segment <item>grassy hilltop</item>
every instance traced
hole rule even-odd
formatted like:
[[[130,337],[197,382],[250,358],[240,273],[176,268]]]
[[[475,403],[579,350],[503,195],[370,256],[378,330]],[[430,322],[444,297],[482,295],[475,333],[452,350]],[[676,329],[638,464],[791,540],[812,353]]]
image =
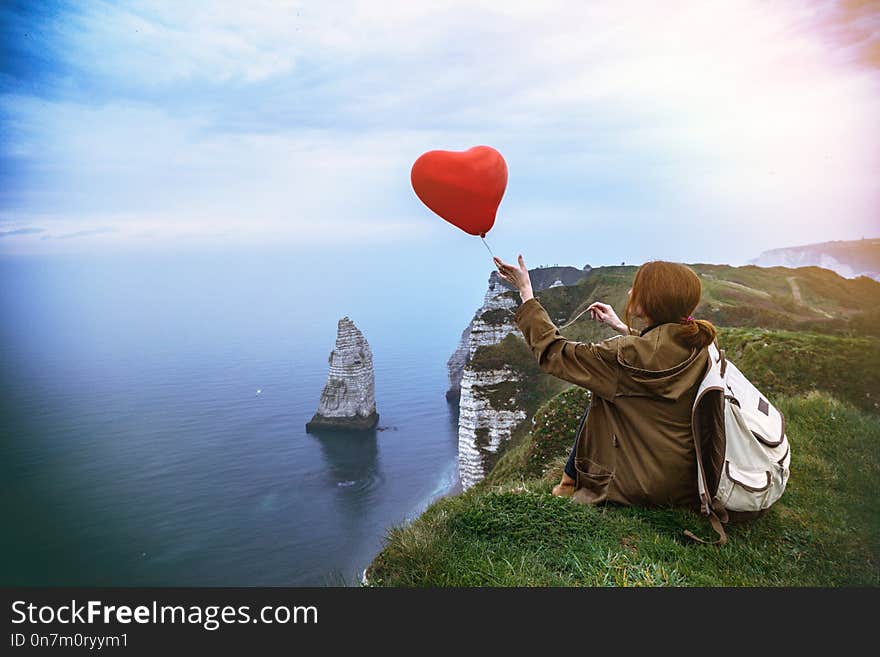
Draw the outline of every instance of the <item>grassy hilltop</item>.
[[[485,480],[464,494],[438,501],[413,523],[390,530],[384,548],[368,570],[370,584],[390,586],[695,585],[880,585],[880,302],[880,283],[864,278],[849,280],[815,267],[797,269],[693,265],[703,280],[704,298],[695,316],[709,318],[720,327],[719,343],[745,374],[783,410],[792,447],[792,476],[785,495],[766,516],[751,524],[729,527],[729,543],[721,548],[693,543],[682,535],[685,528],[711,539],[712,533],[704,519],[684,510],[582,506],[550,495],[550,488],[559,479],[579,419],[588,401],[588,392],[541,373],[523,340],[512,335],[498,344],[477,350],[472,366],[491,368],[505,362],[525,376],[517,385],[501,384],[495,392],[499,405],[512,398],[528,412]],[[557,324],[564,324],[594,300],[607,301],[621,312],[635,267],[605,267],[573,285],[542,290],[537,296]],[[563,332],[571,340],[595,340],[610,336],[609,329],[581,320]]]

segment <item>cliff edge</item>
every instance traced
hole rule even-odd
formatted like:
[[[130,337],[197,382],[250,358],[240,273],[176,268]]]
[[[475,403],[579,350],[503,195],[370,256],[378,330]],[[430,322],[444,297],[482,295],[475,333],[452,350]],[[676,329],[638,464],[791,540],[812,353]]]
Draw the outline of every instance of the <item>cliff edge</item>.
[[[508,336],[513,335],[522,343],[522,336],[514,323],[514,313],[520,302],[518,294],[498,276],[498,272],[493,270],[488,278],[488,286],[483,303],[463,331],[457,348],[447,363],[450,387],[446,394],[447,400],[459,406],[459,467],[461,482],[464,489],[470,488],[485,476],[516,429],[527,417],[528,409],[522,407],[519,393],[522,386],[528,386],[531,382],[524,381],[521,373],[504,364],[484,364],[477,355],[481,350],[501,344]],[[591,266],[580,269],[573,267],[541,267],[530,270],[530,277],[535,291],[574,285],[591,275]]]
[[[437,500],[416,521],[390,529],[381,550],[365,573],[364,582],[376,586],[797,586],[876,586],[880,581],[877,554],[880,536],[877,478],[880,448],[880,284],[865,277],[849,279],[817,267],[772,268],[692,265],[702,279],[704,298],[694,315],[711,319],[719,328],[719,341],[735,364],[784,411],[793,444],[792,477],[784,497],[757,521],[729,526],[727,546],[700,546],[684,538],[684,529],[710,538],[713,532],[704,519],[685,509],[585,506],[549,494],[558,481],[589,394],[541,372],[523,339],[512,331],[495,344],[481,344],[464,368],[461,397],[472,400],[473,416],[461,425],[459,437],[474,441],[476,481],[462,494]],[[563,323],[596,299],[623,308],[635,267],[600,267],[576,284],[551,285],[537,295],[555,323]],[[603,339],[603,325],[584,320],[565,329],[566,338],[583,342]],[[526,415],[495,447],[497,433],[518,410]]]
[[[374,369],[371,349],[363,334],[346,315],[339,320],[335,348],[330,352],[328,380],[322,392],[316,413],[306,425],[307,432],[323,429],[370,430],[378,423],[379,416],[376,410]]]

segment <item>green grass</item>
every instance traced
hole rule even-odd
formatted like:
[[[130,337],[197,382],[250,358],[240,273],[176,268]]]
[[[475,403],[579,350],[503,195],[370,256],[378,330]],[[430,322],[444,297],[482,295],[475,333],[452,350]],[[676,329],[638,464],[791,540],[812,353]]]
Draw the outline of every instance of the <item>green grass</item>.
[[[541,406],[533,416],[530,431],[520,437],[514,436],[514,444],[504,454],[486,480],[489,483],[501,483],[513,477],[540,477],[546,470],[550,462],[561,455],[567,455],[573,444],[575,432],[589,401],[589,393],[584,389],[571,385]]]
[[[878,315],[877,310],[880,305],[880,284],[867,278],[845,279],[833,272],[815,267],[791,269],[781,267],[763,268],[753,266],[733,267],[722,265],[692,265],[701,277],[703,286],[703,299],[695,314],[711,321],[720,326],[757,326],[773,329],[801,330],[842,335],[877,335],[880,328],[874,320]],[[794,280],[802,295],[801,301],[795,299],[789,279]]]
[[[699,545],[682,536],[686,528],[710,538],[711,532],[704,520],[686,510],[583,506],[549,494],[551,470],[546,477],[535,477],[511,467],[505,482],[484,482],[462,495],[437,501],[415,523],[392,529],[368,573],[371,585],[398,586],[801,586],[880,585],[880,530],[880,488],[880,419],[820,393],[776,399],[789,421],[793,474],[786,493],[765,517],[748,524],[729,526],[729,543],[722,547]],[[564,455],[559,453],[554,460],[557,467]]]
[[[540,370],[532,353],[525,342],[513,334],[509,334],[495,345],[479,347],[469,362],[469,367],[478,371],[496,370],[509,367],[527,375]]]
[[[814,390],[823,390],[860,408],[872,412],[880,412],[880,340],[873,338],[851,338],[811,333],[740,328],[736,329],[719,329],[719,343],[729,357],[761,391],[770,396],[797,394]]]

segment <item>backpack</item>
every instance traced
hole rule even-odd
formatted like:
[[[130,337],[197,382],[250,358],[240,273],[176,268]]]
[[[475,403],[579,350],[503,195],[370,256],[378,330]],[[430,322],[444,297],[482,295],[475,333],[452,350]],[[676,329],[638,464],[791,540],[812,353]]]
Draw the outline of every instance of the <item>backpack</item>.
[[[715,342],[708,347],[710,358],[709,366],[697,393],[693,408],[692,421],[701,512],[708,517],[719,538],[715,543],[724,545],[726,538],[722,523],[756,517],[763,514],[782,496],[789,478],[791,454],[783,416],[725,355]],[[706,543],[686,530],[687,537]]]

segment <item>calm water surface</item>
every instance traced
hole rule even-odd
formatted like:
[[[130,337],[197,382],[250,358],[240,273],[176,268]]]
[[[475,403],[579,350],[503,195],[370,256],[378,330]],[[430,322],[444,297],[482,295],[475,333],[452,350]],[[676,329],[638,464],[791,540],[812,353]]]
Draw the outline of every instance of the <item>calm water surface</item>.
[[[330,585],[354,583],[380,547],[386,529],[418,514],[434,499],[457,489],[456,420],[444,397],[447,382],[445,364],[482,293],[483,280],[474,281],[472,296],[442,304],[419,285],[405,284],[394,270],[369,282],[351,282],[351,277],[284,259],[230,263],[222,257],[95,262],[16,259],[2,261],[2,341],[0,345],[3,508],[2,567],[4,584],[166,585]],[[338,318],[348,313],[364,332],[374,352],[380,430],[370,434],[315,436],[304,433],[324,383]]]

